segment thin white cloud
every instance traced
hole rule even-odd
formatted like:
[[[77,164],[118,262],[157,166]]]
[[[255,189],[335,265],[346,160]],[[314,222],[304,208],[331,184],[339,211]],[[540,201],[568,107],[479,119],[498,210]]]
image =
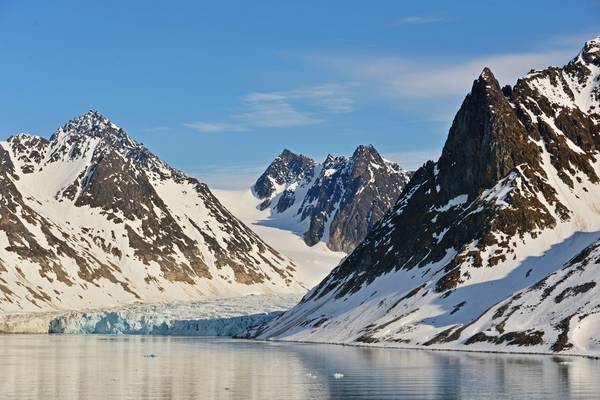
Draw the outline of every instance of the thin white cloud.
[[[291,127],[309,125],[322,122],[323,120],[315,117],[308,113],[299,111],[286,101],[281,99],[269,100],[247,101],[247,111],[239,114],[232,115],[231,118],[240,121],[245,127]]]
[[[193,121],[195,122],[183,123],[184,126],[202,133],[216,133],[228,131],[231,132],[238,132],[246,130],[244,126],[226,123],[217,122],[199,121]]]
[[[208,133],[243,131],[255,128],[273,128],[294,127],[321,123],[326,121],[329,115],[354,111],[354,103],[350,95],[349,87],[342,85],[327,84],[322,85],[285,91],[265,92],[253,92],[241,97],[241,112],[230,115],[222,121],[198,121],[185,123],[184,126],[201,132]]]
[[[544,41],[543,45],[548,45],[552,47],[560,46],[564,47],[568,47],[576,49],[578,48],[582,48],[585,42],[594,38],[598,36],[598,30],[590,30],[590,31],[572,34],[555,35]]]
[[[412,16],[406,16],[399,19],[398,22],[400,24],[428,24],[433,23],[440,22],[444,20],[444,18],[437,16],[419,16],[416,15]]]
[[[351,79],[374,92],[401,100],[416,99],[424,99],[467,94],[472,82],[486,66],[490,67],[501,83],[514,83],[518,77],[523,75],[533,68],[542,68],[552,65],[562,65],[575,55],[573,50],[552,49],[548,51],[520,53],[492,54],[461,61],[444,60],[442,56],[436,59],[417,59],[406,57],[365,54],[359,55],[313,55],[312,60],[318,62],[321,66],[332,70],[346,79]]]
[[[351,96],[352,85],[347,84],[343,85],[339,84],[324,84],[321,85],[298,89],[285,92],[276,92],[269,94],[272,96],[280,96],[285,99],[292,101],[304,101],[322,108],[324,111],[334,113],[345,113],[354,111],[354,102]]]

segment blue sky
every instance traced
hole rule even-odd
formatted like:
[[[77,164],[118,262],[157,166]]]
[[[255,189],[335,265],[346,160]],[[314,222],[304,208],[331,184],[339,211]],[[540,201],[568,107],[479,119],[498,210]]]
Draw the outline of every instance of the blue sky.
[[[251,181],[285,147],[320,159],[327,154],[350,154],[358,144],[372,143],[386,156],[411,169],[439,153],[455,111],[484,65],[490,66],[501,83],[510,83],[532,68],[563,64],[576,55],[585,40],[600,35],[600,1],[518,1],[409,2],[391,1],[220,1],[216,2],[184,1],[0,1],[0,75],[0,138],[22,131],[47,136],[72,117],[93,108],[100,111],[172,165],[196,175],[216,187],[244,186]]]

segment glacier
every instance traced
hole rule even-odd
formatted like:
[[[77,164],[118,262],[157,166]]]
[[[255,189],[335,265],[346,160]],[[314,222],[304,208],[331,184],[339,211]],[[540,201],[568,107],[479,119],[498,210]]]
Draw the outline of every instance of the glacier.
[[[266,323],[280,315],[299,301],[299,295],[251,295],[239,297],[211,299],[192,302],[142,304],[94,310],[77,310],[62,312],[11,314],[0,315],[0,333],[40,333],[63,334],[121,334],[144,335],[201,336],[240,336],[258,326]]]

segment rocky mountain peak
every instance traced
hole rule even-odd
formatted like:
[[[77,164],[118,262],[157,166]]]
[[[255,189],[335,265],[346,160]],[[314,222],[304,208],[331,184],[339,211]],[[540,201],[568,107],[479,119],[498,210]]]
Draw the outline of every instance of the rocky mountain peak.
[[[478,78],[474,82],[472,87],[471,94],[478,96],[482,96],[490,97],[490,100],[494,100],[494,97],[498,95],[502,95],[502,91],[500,85],[497,80],[495,76],[489,67],[485,67],[480,74]]]
[[[600,66],[600,36],[586,42],[583,47],[580,54],[581,59],[587,63],[597,65],[595,66]]]
[[[469,194],[492,186],[518,164],[535,160],[537,151],[527,138],[527,133],[517,117],[507,98],[503,94],[500,86],[489,68],[485,68],[478,79],[474,81],[471,91],[464,100],[451,126],[448,137],[437,165],[439,172],[438,180],[445,200],[461,194]]]
[[[351,158],[355,163],[362,161],[369,162],[373,163],[377,165],[383,165],[387,163],[373,145],[361,145],[356,148]]]
[[[277,187],[294,181],[302,178],[306,173],[311,173],[316,163],[313,159],[300,154],[296,154],[285,148],[280,155],[274,160],[256,182],[253,188],[254,192],[259,198],[264,199],[270,198],[275,192]]]
[[[114,137],[123,138],[127,137],[126,133],[118,126],[110,121],[109,119],[99,112],[95,110],[89,110],[88,112],[80,116],[75,117],[68,122],[53,135],[50,140],[56,139],[63,134],[74,135],[84,135],[92,137],[97,137],[101,138],[106,137]]]
[[[292,159],[298,157],[298,155],[297,155],[290,150],[286,148],[285,148],[278,157],[284,159]]]
[[[369,144],[370,145],[359,145],[355,150],[352,156],[352,159],[356,160],[361,158],[371,160],[377,159],[382,160],[382,158],[373,145]]]
[[[95,163],[105,156],[113,152],[119,153],[125,158],[154,172],[160,172],[159,169],[168,169],[175,172],[172,168],[165,165],[142,144],[129,137],[125,131],[102,114],[95,110],[91,110],[70,120],[62,127],[56,130],[50,138],[48,158],[51,163],[66,158],[73,160],[91,157]]]
[[[355,150],[353,154],[353,157],[355,157],[366,154],[373,153],[378,153],[372,144],[367,144],[369,145],[359,145]]]
[[[490,68],[486,66],[483,69],[479,76],[478,80],[481,81],[486,82],[489,84],[493,84],[498,85],[498,83],[493,73]]]
[[[341,156],[335,156],[331,154],[327,154],[323,162],[323,165],[326,166],[334,164],[340,159],[343,158],[345,159],[345,157]]]

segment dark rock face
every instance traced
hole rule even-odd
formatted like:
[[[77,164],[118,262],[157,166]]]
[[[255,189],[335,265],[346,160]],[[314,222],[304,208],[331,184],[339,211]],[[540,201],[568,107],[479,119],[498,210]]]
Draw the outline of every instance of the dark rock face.
[[[394,204],[410,178],[412,172],[404,172],[397,164],[385,162],[373,146],[359,146],[354,153],[350,160],[351,167],[348,171],[346,176],[341,178],[346,183],[344,192],[340,199],[338,209],[331,222],[330,228],[329,247],[335,250],[350,252],[366,237],[373,227]]]
[[[428,162],[415,173],[395,205],[346,259],[296,307],[263,331],[266,337],[284,337],[293,326],[296,338],[353,341],[412,343],[432,346],[455,342],[471,344],[484,343],[506,346],[546,346],[549,350],[556,332],[524,323],[515,313],[535,308],[543,299],[525,303],[519,299],[523,292],[514,293],[536,283],[535,279],[553,272],[590,241],[579,237],[579,232],[600,232],[600,210],[597,199],[600,194],[598,155],[600,151],[600,37],[586,43],[580,55],[563,67],[530,72],[513,86],[502,89],[489,69],[484,69],[456,114],[441,156],[437,162]],[[586,303],[597,286],[592,279],[566,281],[555,278],[564,289],[552,299],[555,315],[540,308],[541,319],[563,333],[556,348],[566,349],[565,338],[573,329],[574,314],[587,319],[583,310],[596,310],[597,302]],[[328,317],[329,323],[316,329],[310,321]],[[485,333],[476,331],[483,326],[488,319],[496,322]],[[573,313],[565,316],[561,307],[573,307]],[[361,323],[353,327],[345,321],[360,319]],[[504,311],[494,306],[506,298]],[[544,268],[532,261],[537,257],[543,261]],[[522,276],[519,270],[531,263]],[[344,326],[344,332],[335,330],[335,326]],[[541,292],[532,285],[531,293]],[[310,334],[303,336],[304,325]]]
[[[465,99],[453,122],[441,156],[437,164],[438,169],[442,172],[437,176],[437,181],[441,188],[439,195],[448,199],[460,194],[477,194],[480,190],[493,186],[519,164],[535,162],[539,154],[535,144],[527,142],[527,132],[519,121],[507,99],[503,94],[498,83],[490,70],[486,67],[474,83],[470,93]]]
[[[274,213],[286,213],[307,224],[303,239],[310,247],[323,240],[332,250],[349,252],[368,234],[375,224],[395,202],[413,173],[403,171],[398,165],[384,160],[373,146],[358,146],[351,158],[328,156],[322,164],[317,164],[312,160],[300,155],[296,155],[286,150],[270,165],[254,186],[254,193],[265,200],[260,207],[271,207]],[[276,192],[273,182],[281,188]]]
[[[360,278],[349,280],[338,291],[339,297],[352,292],[379,276],[396,268],[408,269],[440,261],[451,247],[459,253],[445,268],[446,273],[437,281],[436,290],[442,292],[454,288],[461,280],[460,264],[467,261],[479,267],[484,262],[469,245],[476,240],[480,251],[499,242],[491,232],[498,228],[511,235],[553,226],[556,220],[544,211],[543,206],[536,198],[525,198],[515,193],[513,201],[525,203],[519,210],[499,209],[482,201],[475,201],[484,190],[491,188],[511,173],[525,176],[540,163],[540,153],[535,144],[529,142],[527,132],[521,124],[490,70],[486,68],[473,85],[471,92],[465,99],[452,124],[448,138],[438,162],[426,164],[417,171],[405,190],[404,195],[395,206],[395,212],[388,214],[371,237],[363,243],[335,272],[345,276],[353,271],[361,271]],[[530,183],[547,193],[550,204],[555,202],[553,189],[541,180]],[[499,252],[490,263],[497,263],[503,255]],[[453,223],[460,218],[461,224]]]
[[[150,299],[168,301],[192,299],[206,295],[285,292],[302,290],[303,286],[294,279],[295,266],[269,246],[220,204],[207,186],[169,166],[97,111],[91,111],[70,121],[47,139],[24,134],[12,137],[0,144],[0,235],[7,242],[0,250],[0,311],[79,307],[97,307]],[[21,282],[39,282],[35,286]]]
[[[263,199],[271,197],[276,190],[275,185],[284,185],[305,177],[311,177],[315,166],[315,161],[302,155],[297,155],[286,149],[285,149],[269,166],[263,174],[259,177],[254,186],[254,192],[258,198]]]

